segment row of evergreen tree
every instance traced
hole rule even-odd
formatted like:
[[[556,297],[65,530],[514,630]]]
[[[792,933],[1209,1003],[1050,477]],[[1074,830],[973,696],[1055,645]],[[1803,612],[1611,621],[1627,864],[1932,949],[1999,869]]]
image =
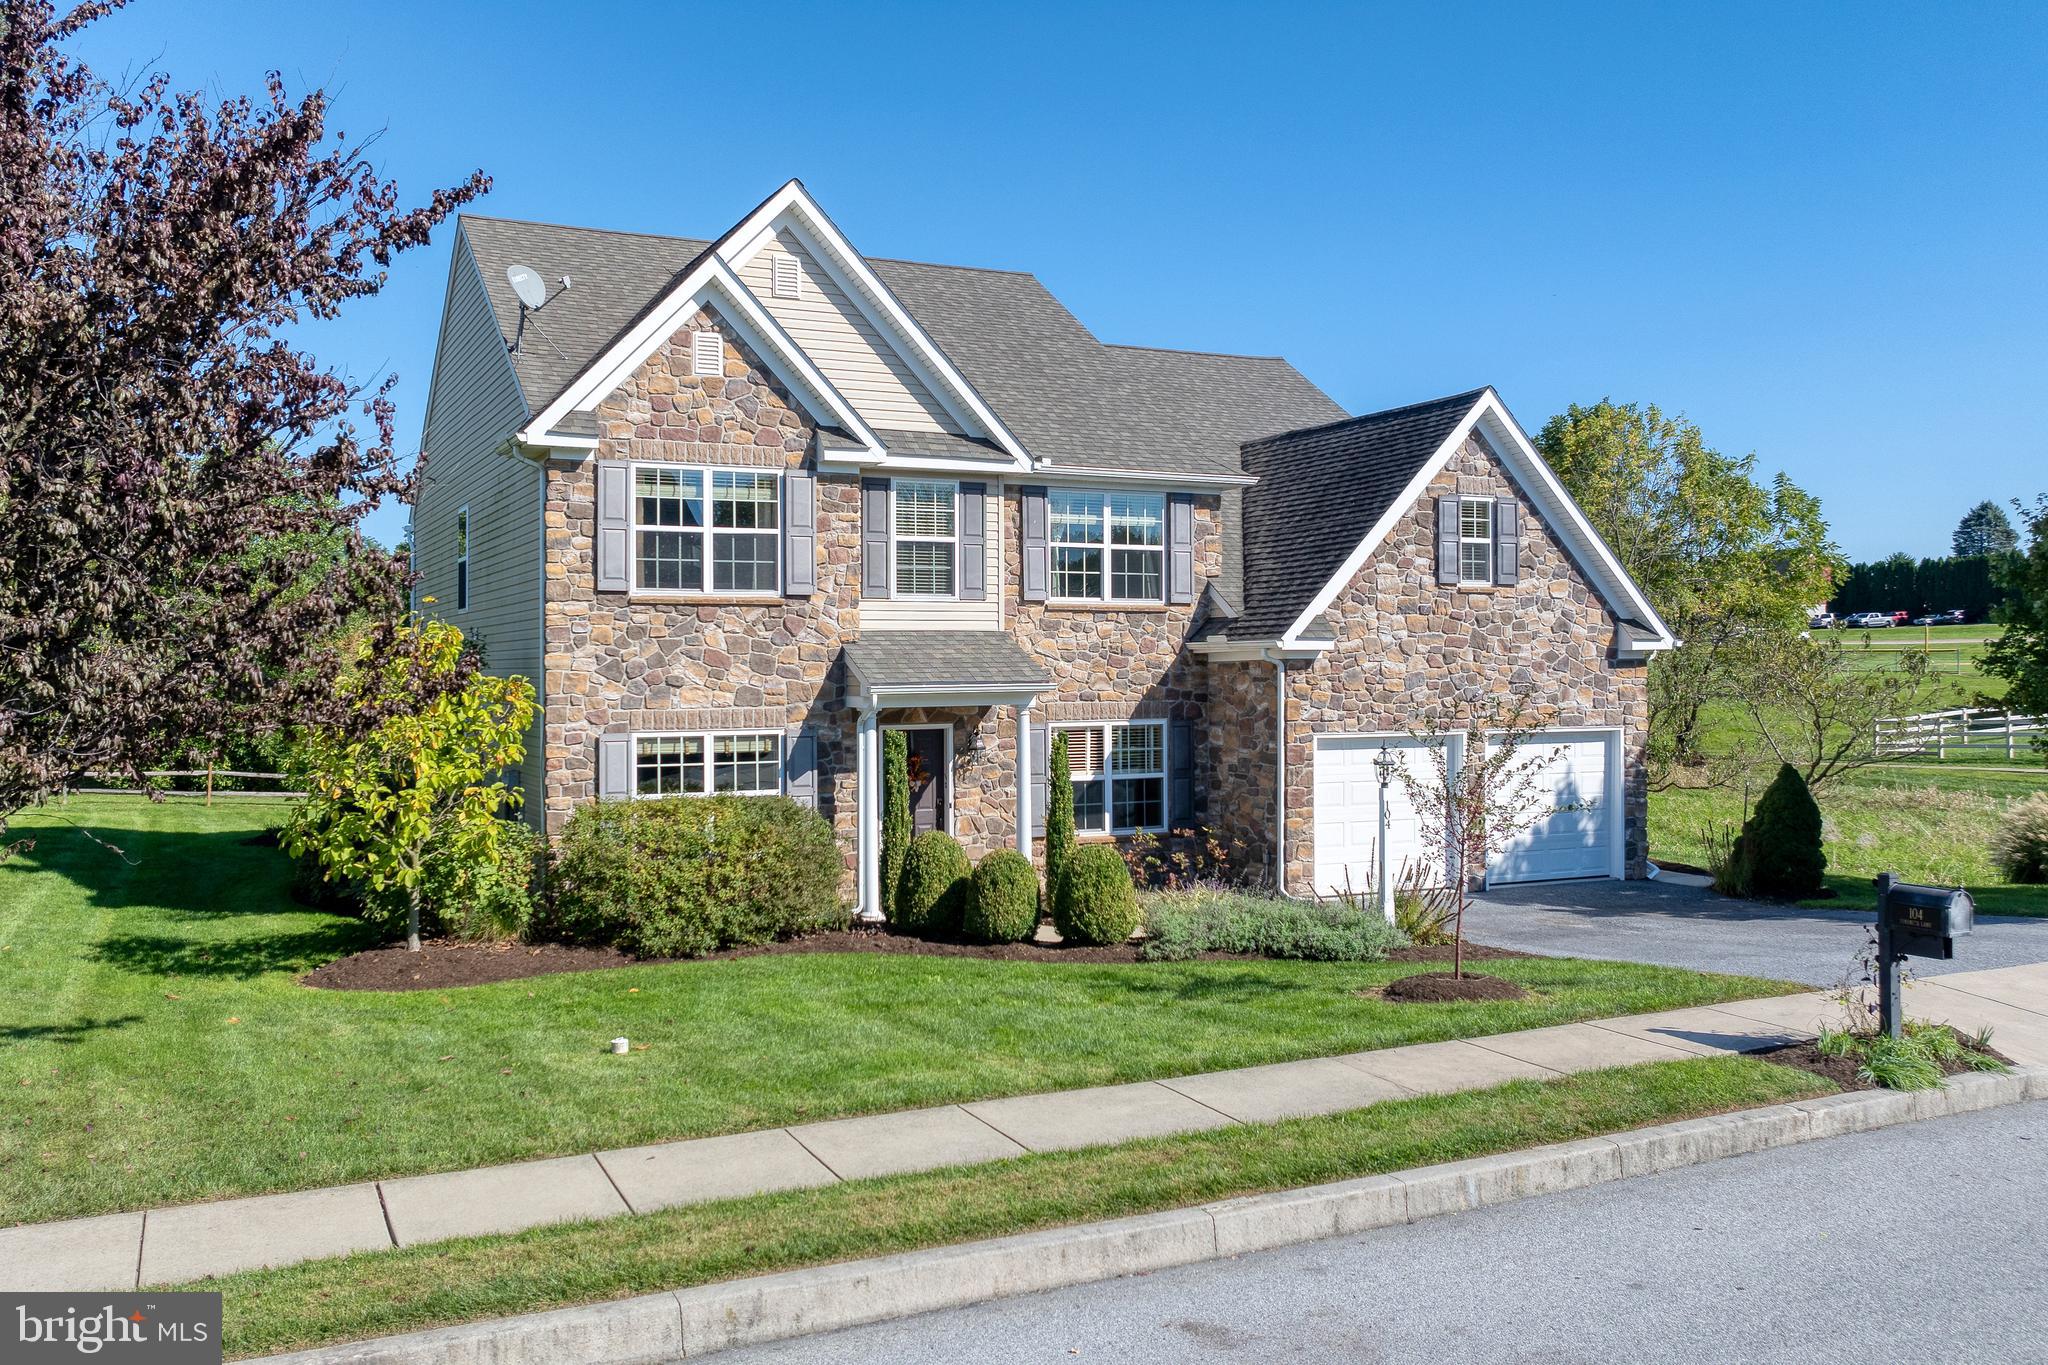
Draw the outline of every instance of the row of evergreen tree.
[[[1951,555],[1918,559],[1900,552],[1874,562],[1853,564],[1829,604],[1838,615],[1869,611],[1909,611],[1915,615],[1962,609],[1973,623],[1992,618],[2004,599],[2002,576],[2018,558],[2019,537],[2002,507],[1987,499],[1965,514],[1953,535]]]

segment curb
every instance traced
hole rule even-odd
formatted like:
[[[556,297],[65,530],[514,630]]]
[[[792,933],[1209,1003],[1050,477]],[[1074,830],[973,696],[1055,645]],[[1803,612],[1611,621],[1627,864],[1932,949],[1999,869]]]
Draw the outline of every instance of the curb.
[[[1954,1076],[1932,1090],[1852,1092],[1319,1186],[1228,1200],[1215,1204],[775,1274],[598,1304],[265,1357],[255,1365],[537,1365],[571,1359],[595,1365],[644,1365],[1168,1268],[1365,1231],[1841,1135],[2048,1098],[2048,1065]]]

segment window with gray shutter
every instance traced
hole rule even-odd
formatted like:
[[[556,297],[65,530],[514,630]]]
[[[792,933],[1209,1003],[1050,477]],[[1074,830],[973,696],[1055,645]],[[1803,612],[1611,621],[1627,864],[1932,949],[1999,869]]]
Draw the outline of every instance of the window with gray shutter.
[[[790,597],[806,597],[815,593],[817,565],[817,501],[815,476],[793,470],[782,478],[783,511],[784,595]]]
[[[962,601],[981,601],[986,599],[986,486],[977,482],[962,482],[958,491],[958,565],[957,596]]]
[[[1447,495],[1438,498],[1436,504],[1436,581],[1439,585],[1456,586],[1459,581],[1459,498]]]
[[[1522,535],[1519,505],[1513,498],[1497,498],[1494,505],[1495,583],[1501,586],[1518,585]]]
[[[1174,604],[1187,604],[1194,600],[1193,540],[1194,536],[1194,500],[1192,495],[1177,493],[1170,498],[1167,531],[1168,584],[1167,601]]]
[[[891,512],[890,481],[886,479],[863,479],[862,486],[861,554],[862,558],[862,596],[872,598],[886,598],[890,596],[891,571],[890,560],[890,522]]]
[[[1020,490],[1022,529],[1020,546],[1022,566],[1021,597],[1026,602],[1041,603],[1047,601],[1049,577],[1049,553],[1047,489],[1043,487],[1025,487]]]
[[[599,592],[627,592],[631,588],[629,543],[630,535],[631,479],[629,464],[623,461],[598,461],[596,467],[595,587]]]

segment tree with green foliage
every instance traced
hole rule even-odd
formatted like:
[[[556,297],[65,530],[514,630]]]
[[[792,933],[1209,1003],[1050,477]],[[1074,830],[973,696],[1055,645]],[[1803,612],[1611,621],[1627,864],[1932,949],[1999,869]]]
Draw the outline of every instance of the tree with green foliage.
[[[349,662],[337,679],[336,696],[352,723],[309,727],[296,749],[294,775],[307,795],[287,823],[283,844],[294,857],[314,855],[330,879],[356,882],[372,892],[397,891],[407,899],[407,947],[418,952],[423,888],[429,883],[428,852],[454,866],[435,869],[434,883],[462,895],[477,869],[498,867],[508,850],[500,814],[513,808],[520,797],[499,776],[524,760],[524,737],[536,712],[535,690],[524,677],[492,677],[476,671],[457,628],[441,622],[412,621],[388,635],[368,631],[353,640]]]
[[[1926,681],[1930,663],[1923,653],[1902,652],[1894,666],[1875,667],[1849,653],[1841,635],[1823,632],[1818,640],[1784,631],[1764,631],[1742,641],[1734,656],[1735,689],[1749,713],[1758,742],[1771,759],[1796,768],[1809,789],[1819,790],[1851,772],[1880,761],[1871,739],[1877,719],[1913,712]]]
[[[1076,848],[1073,788],[1067,742],[1065,733],[1054,733],[1050,741],[1047,778],[1047,808],[1044,821],[1046,893],[1049,900],[1056,900],[1061,880]]]
[[[1767,485],[1758,481],[1755,455],[1728,456],[1706,445],[1699,428],[1682,416],[1666,416],[1656,405],[1617,404],[1605,399],[1589,407],[1574,405],[1545,424],[1535,444],[1684,646],[1656,656],[1649,675],[1650,720],[1649,753],[1654,777],[1662,781],[1673,766],[1703,762],[1701,712],[1710,701],[1730,695],[1735,653],[1743,639],[1761,629],[1797,630],[1810,606],[1826,600],[1843,564],[1816,499],[1779,473]]]
[[[883,797],[880,887],[883,915],[892,922],[896,917],[900,884],[912,832],[909,791],[907,736],[901,731],[886,731],[883,736]]]
[[[2006,629],[1988,648],[1984,664],[1985,671],[2006,681],[2008,688],[2003,704],[2016,712],[2048,717],[2048,495],[2041,495],[2031,508],[2014,503],[2029,531],[2026,553],[2009,558],[2001,578],[2006,597],[2000,613]],[[2037,737],[2036,746],[2048,755],[2048,744]]]
[[[1952,537],[1952,553],[1959,558],[1999,556],[2013,552],[2019,545],[2019,536],[2005,512],[1996,502],[1986,499],[1970,509],[1961,519]]]
[[[1784,763],[1745,823],[1732,851],[1740,894],[1793,901],[1815,896],[1825,889],[1824,878],[1827,860],[1823,847],[1823,820],[1818,806],[1797,768]]]

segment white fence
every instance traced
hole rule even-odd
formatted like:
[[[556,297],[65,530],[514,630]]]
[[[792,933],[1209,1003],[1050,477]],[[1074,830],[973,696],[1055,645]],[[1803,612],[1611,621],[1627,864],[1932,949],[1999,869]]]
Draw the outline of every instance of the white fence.
[[[1995,756],[2015,760],[2024,746],[2048,729],[2048,718],[1991,709],[1957,709],[1902,717],[1882,718],[1875,722],[1875,749],[1879,758],[1930,755],[1943,759],[1953,754]]]

